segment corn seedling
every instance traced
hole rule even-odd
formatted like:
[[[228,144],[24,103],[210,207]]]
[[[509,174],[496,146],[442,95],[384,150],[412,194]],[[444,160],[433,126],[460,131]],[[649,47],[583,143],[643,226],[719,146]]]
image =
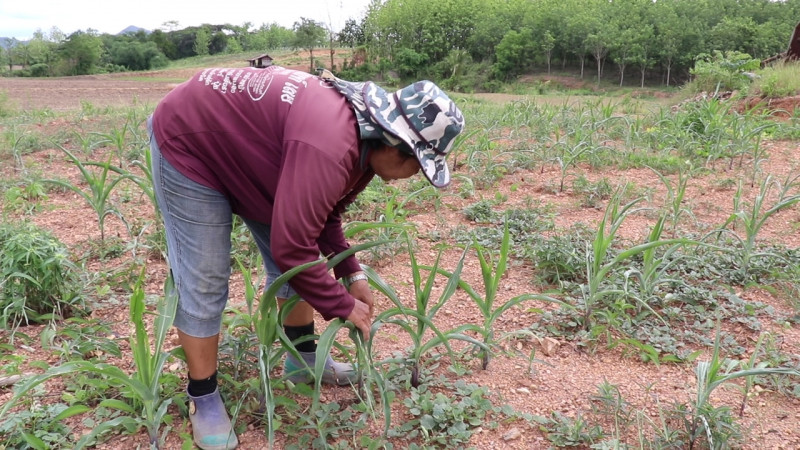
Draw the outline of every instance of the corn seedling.
[[[594,315],[601,302],[605,297],[625,296],[625,291],[614,287],[608,288],[604,287],[608,276],[631,258],[653,248],[684,243],[683,239],[671,239],[650,241],[621,251],[615,257],[610,257],[610,251],[618,230],[627,216],[641,210],[634,207],[644,198],[637,198],[624,205],[620,205],[624,188],[613,196],[597,229],[591,250],[587,248],[585,253],[586,273],[586,282],[581,287],[585,307],[584,316],[584,326],[587,331],[591,330]],[[660,318],[657,312],[641,299],[637,299],[641,305]]]
[[[651,300],[655,298],[658,287],[665,284],[678,285],[684,285],[684,281],[670,276],[669,271],[679,260],[676,256],[680,250],[692,241],[677,238],[663,253],[659,254],[656,246],[642,250],[642,261],[640,269],[632,268],[625,271],[625,290],[628,295],[637,299],[637,314],[641,312],[641,306],[650,304]],[[666,217],[662,215],[653,226],[648,238],[648,243],[660,242]],[[628,282],[633,279],[638,282],[639,294],[634,294],[628,287]]]
[[[458,286],[466,292],[478,307],[483,317],[483,325],[478,330],[483,342],[484,346],[481,350],[482,358],[482,369],[487,369],[491,356],[491,350],[497,343],[494,331],[494,323],[508,310],[527,301],[535,300],[556,303],[565,307],[572,307],[547,295],[535,294],[523,294],[512,298],[496,306],[499,284],[507,269],[510,247],[510,238],[508,218],[504,221],[504,232],[499,255],[496,264],[493,263],[490,251],[476,242],[472,244],[480,263],[484,286],[484,295],[480,294],[455,274],[439,269],[440,273],[451,279],[458,278]],[[429,270],[435,270],[431,267],[423,267]]]
[[[168,331],[172,324],[177,304],[177,294],[171,276],[167,279],[164,290],[165,295],[158,305],[154,321],[154,338],[151,352],[151,343],[144,325],[145,304],[143,286],[144,268],[130,300],[130,318],[135,327],[135,332],[131,339],[131,345],[136,371],[132,376],[114,365],[89,361],[72,361],[50,369],[44,373],[28,379],[21,383],[11,398],[0,411],[0,419],[22,398],[38,385],[54,377],[75,373],[89,373],[108,379],[111,384],[121,389],[126,397],[130,398],[131,403],[112,398],[101,401],[99,406],[117,410],[126,414],[98,424],[89,434],[83,436],[76,444],[76,448],[83,448],[94,443],[99,436],[108,431],[122,426],[135,429],[143,425],[147,430],[151,447],[160,448],[166,433],[159,435],[161,424],[168,420],[167,409],[172,402],[171,398],[165,399],[161,398],[161,377],[163,369],[168,359],[174,352],[164,351],[163,346]],[[73,405],[70,409],[70,414],[78,414],[89,410],[85,405]]]
[[[482,342],[463,333],[468,331],[479,332],[479,328],[472,324],[465,324],[443,332],[433,323],[435,315],[456,291],[467,252],[463,253],[440,295],[438,299],[432,302],[432,293],[436,276],[440,274],[439,265],[442,253],[441,249],[435,263],[428,271],[428,275],[423,284],[422,273],[425,268],[417,263],[412,246],[411,238],[406,232],[415,296],[415,307],[408,308],[394,289],[390,286],[373,270],[365,268],[373,286],[390,300],[395,306],[384,311],[377,316],[372,328],[374,334],[384,324],[394,324],[403,329],[412,340],[414,346],[406,363],[411,366],[411,383],[413,387],[418,387],[420,383],[419,376],[422,357],[437,346],[444,345],[450,355],[454,354],[448,342],[455,340],[461,340],[475,345],[485,351],[487,347]],[[433,332],[435,336],[424,342],[426,332]]]
[[[105,219],[109,214],[118,217],[127,227],[127,223],[117,208],[113,206],[110,200],[110,194],[119,182],[132,177],[128,174],[123,174],[109,180],[109,172],[115,172],[110,163],[110,159],[105,163],[83,163],[68,150],[61,145],[56,144],[78,168],[89,190],[85,191],[78,186],[62,180],[49,179],[44,181],[66,188],[81,196],[97,215],[101,236],[101,242],[105,242]],[[89,167],[96,166],[102,167],[99,174],[95,174]]]
[[[723,424],[718,424],[717,414],[722,412],[710,405],[709,399],[715,389],[738,378],[750,378],[763,375],[785,375],[800,376],[800,371],[792,368],[776,367],[778,368],[757,367],[740,370],[734,370],[740,364],[738,361],[725,359],[720,356],[720,333],[718,323],[712,356],[709,361],[700,361],[695,368],[695,374],[697,382],[697,390],[695,398],[691,405],[686,411],[688,415],[686,422],[689,439],[689,450],[695,448],[696,440],[706,437],[709,448],[727,448],[730,430]]]
[[[683,207],[683,202],[688,184],[695,172],[690,161],[686,161],[685,166],[681,166],[678,172],[678,177],[674,186],[667,177],[655,169],[651,167],[650,168],[658,177],[667,190],[667,195],[666,200],[673,232],[677,231],[680,220],[682,216],[687,215],[694,217],[690,209]]]
[[[774,253],[758,252],[756,240],[764,224],[776,213],[800,201],[800,194],[789,195],[789,191],[797,185],[796,181],[798,177],[789,178],[786,183],[781,184],[768,175],[762,182],[759,190],[749,208],[742,200],[742,187],[740,183],[733,200],[734,204],[734,211],[722,226],[720,232],[726,232],[739,241],[741,248],[738,254],[740,264],[739,270],[743,280],[748,281],[751,275],[750,270],[751,263],[754,258],[769,257],[780,257]],[[740,222],[743,226],[744,238],[726,228],[729,224],[735,224]],[[779,191],[777,199],[772,206],[767,206],[766,202],[773,187],[777,187]]]
[[[294,305],[301,299],[296,295],[290,299],[280,308],[278,307],[277,296],[279,289],[298,273],[315,265],[326,263],[326,259],[319,259],[293,268],[285,272],[270,284],[261,297],[260,305],[256,311],[253,322],[259,342],[258,361],[265,398],[267,427],[266,432],[270,447],[274,446],[274,434],[276,427],[274,423],[275,406],[273,386],[270,374],[283,353],[288,352],[294,355],[298,361],[304,361],[283,329],[282,324]],[[326,358],[332,348],[337,332],[343,327],[351,328],[351,337],[355,338],[357,354],[363,352],[364,348],[360,335],[351,323],[339,319],[333,321],[320,336],[317,346],[315,367],[305,369],[311,369],[315,379],[315,389],[312,394],[312,413],[308,415],[316,421],[319,417],[315,412],[320,410],[321,386]],[[387,240],[377,240],[354,246],[327,261],[327,267],[332,268],[345,258],[357,252],[379,245],[387,244]],[[311,425],[324,436],[325,432],[324,424],[318,422]],[[387,425],[389,418],[388,401],[385,401],[387,418]],[[276,349],[273,345],[276,341],[280,342],[282,349]],[[372,373],[371,369],[359,366],[360,371],[366,369],[368,373]],[[385,400],[386,391],[381,393]],[[359,361],[364,361],[364,357],[359,357]]]

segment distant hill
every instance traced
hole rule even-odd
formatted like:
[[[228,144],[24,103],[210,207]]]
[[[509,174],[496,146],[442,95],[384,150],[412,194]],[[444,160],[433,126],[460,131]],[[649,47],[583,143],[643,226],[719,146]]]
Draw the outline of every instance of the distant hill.
[[[29,41],[23,40],[18,40],[14,38],[4,37],[0,37],[0,48],[5,49],[9,48],[12,44],[19,43],[25,44]],[[151,33],[151,31],[146,29],[131,25],[121,31],[116,35],[134,34],[140,31],[144,31],[147,34]]]
[[[140,31],[142,31],[146,34],[150,34],[150,30],[149,30],[132,25],[127,27],[118,33],[117,35],[130,34],[134,34]]]
[[[0,37],[0,48],[6,49],[10,47],[12,44],[19,43],[25,43],[28,41],[21,41],[14,38],[2,37]]]

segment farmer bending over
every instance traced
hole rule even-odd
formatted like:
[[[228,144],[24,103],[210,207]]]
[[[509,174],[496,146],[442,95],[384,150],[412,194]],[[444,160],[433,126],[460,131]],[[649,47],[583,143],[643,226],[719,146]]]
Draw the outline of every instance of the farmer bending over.
[[[263,258],[269,284],[288,269],[345,251],[349,246],[342,231],[340,215],[376,174],[386,181],[411,177],[420,170],[436,188],[450,183],[445,157],[465,123],[460,110],[432,81],[419,81],[391,94],[371,82],[353,83],[334,78],[328,71],[320,76],[274,66],[266,69],[246,68],[208,68],[166,94],[148,121],[155,193],[166,231],[169,263],[180,298],[174,322],[186,357],[190,417],[195,443],[202,449],[233,449],[238,443],[217,387],[218,342],[222,315],[228,299],[231,253],[232,214],[239,215],[250,230]],[[280,304],[297,293],[303,300],[292,309],[283,325],[291,340],[314,334],[314,309],[325,319],[341,318],[351,321],[368,340],[373,312],[373,295],[356,258],[352,255],[334,267],[335,280],[321,263],[299,273],[278,294]],[[358,382],[358,374],[351,365],[326,357],[323,383],[345,385]],[[290,353],[284,363],[284,370],[293,382],[309,382],[312,374]],[[312,339],[295,345],[307,365],[314,368],[316,343]]]

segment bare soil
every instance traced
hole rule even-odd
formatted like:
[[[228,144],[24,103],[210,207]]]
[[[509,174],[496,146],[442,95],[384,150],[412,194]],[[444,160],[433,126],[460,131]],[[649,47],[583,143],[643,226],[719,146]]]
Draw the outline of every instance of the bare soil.
[[[658,407],[674,402],[690,402],[695,393],[694,364],[654,364],[642,362],[635,354],[601,345],[589,352],[568,341],[557,341],[555,348],[546,348],[536,339],[521,338],[505,342],[509,353],[493,358],[487,371],[480,368],[478,360],[465,362],[471,371],[462,377],[465,381],[488,387],[494,405],[508,404],[517,411],[546,416],[556,411],[571,417],[589,413],[598,385],[604,382],[618,385],[625,399],[636,408],[647,411],[654,423],[659,421]],[[190,77],[194,69],[151,73],[152,81],[143,80],[148,74],[127,74],[51,79],[0,78],[0,88],[20,110],[49,108],[54,111],[80,110],[85,101],[96,107],[124,107],[132,105],[154,105],[180,80]],[[437,230],[447,236],[456,225],[472,226],[460,211],[480,198],[496,198],[497,193],[508,197],[505,207],[524,207],[527,197],[556,207],[556,225],[563,230],[580,221],[593,227],[603,216],[603,209],[582,207],[575,192],[553,192],[560,174],[554,167],[514,172],[491,188],[477,191],[476,198],[462,199],[456,194],[445,196],[446,206],[436,211],[414,210],[407,219],[429,234]],[[740,422],[745,435],[744,449],[781,449],[800,448],[800,401],[765,389],[749,401]],[[95,214],[73,193],[51,192],[45,206],[31,218],[36,224],[48,229],[72,249],[85,249],[100,240]],[[731,212],[732,189],[720,189],[724,180],[739,179],[745,172],[722,170],[692,181],[686,196],[699,224],[721,225]],[[544,434],[535,427],[519,420],[476,432],[470,444],[479,449],[543,449],[551,447]],[[597,170],[582,166],[577,171],[593,181],[606,177],[616,185],[629,181],[654,192],[652,205],[661,205],[666,194],[660,180],[650,170]],[[483,317],[465,294],[459,291],[435,318],[440,329],[450,329],[464,323],[478,323]],[[761,239],[797,247],[800,241],[795,229],[800,222],[800,210],[794,207],[775,216],[765,227]],[[766,141],[769,158],[763,165],[765,173],[784,175],[799,165],[798,142]],[[64,160],[56,148],[25,156],[25,165],[77,183],[79,175],[75,166]],[[535,267],[512,265],[500,288],[498,303],[527,292],[541,292],[548,287],[533,284]],[[407,299],[413,298],[408,257],[403,255],[376,263],[376,270]],[[92,315],[112,321],[124,355],[129,356],[127,338],[132,332],[124,296],[121,303],[99,304]],[[740,288],[739,296],[745,300],[763,302],[774,307],[778,316],[788,317],[797,313],[792,307],[792,300],[760,288]],[[498,333],[517,331],[537,321],[537,314],[526,308],[517,308],[506,313],[497,323]],[[412,345],[405,335],[387,328],[374,336],[378,358]],[[782,352],[800,355],[800,331],[797,326],[781,327],[769,323],[765,326],[783,342]],[[620,235],[627,240],[643,239],[654,219],[643,215],[630,217]],[[149,293],[159,293],[167,268],[160,258],[152,257],[147,266]],[[239,436],[242,449],[267,448],[262,424],[250,424],[247,431]],[[145,432],[131,436],[119,436],[97,447],[104,449],[147,448]],[[718,389],[711,398],[714,405],[730,405],[735,412],[742,401],[741,392],[734,386]],[[154,217],[151,206],[142,198],[123,205],[123,214],[134,214],[146,220]],[[476,258],[468,258],[462,277],[472,287],[482,286],[480,268]],[[58,361],[46,351],[34,344],[16,351],[30,360]],[[422,264],[432,264],[436,257],[435,242],[420,241],[417,257]],[[352,401],[353,391],[343,388],[325,388],[325,400]],[[231,304],[243,304],[243,292],[241,275],[232,276]],[[168,439],[168,448],[181,448],[180,431],[188,432],[188,425],[176,421],[175,429]],[[108,217],[106,234],[126,238],[127,232],[118,220]],[[101,272],[124,262],[124,255],[118,260],[90,261],[89,267]],[[743,328],[735,331],[751,353],[758,335]],[[15,177],[14,163],[0,160],[0,174],[5,178]],[[454,250],[446,252],[442,266],[451,270],[460,255]],[[56,118],[44,126],[55,130],[71,125]],[[387,299],[377,298],[377,311],[393,306]],[[117,363],[125,370],[133,370],[132,359],[125,358]],[[0,404],[10,398],[10,389],[0,387]],[[186,370],[179,364],[173,364],[167,369],[182,376]],[[57,381],[48,385],[56,401],[60,393]],[[530,366],[527,356],[535,348],[537,362]],[[34,337],[42,327],[31,327],[24,332]],[[280,435],[278,449],[292,438]],[[167,343],[171,347],[178,345],[174,332]],[[75,421],[77,434],[88,432]],[[448,190],[458,193],[458,180]],[[402,405],[392,408],[400,417]],[[443,368],[436,372],[453,377]],[[319,319],[318,330],[326,325]]]

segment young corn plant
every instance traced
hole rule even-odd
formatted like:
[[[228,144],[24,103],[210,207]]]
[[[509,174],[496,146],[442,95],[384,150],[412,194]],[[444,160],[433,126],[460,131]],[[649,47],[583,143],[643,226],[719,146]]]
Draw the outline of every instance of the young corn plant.
[[[641,314],[642,305],[649,305],[656,296],[659,286],[667,284],[676,285],[685,285],[684,281],[670,276],[669,271],[679,260],[677,256],[678,252],[692,241],[677,238],[663,253],[657,253],[659,246],[653,246],[641,251],[642,259],[640,268],[631,268],[625,271],[625,290],[627,294],[637,300],[637,314]],[[667,216],[662,215],[653,226],[647,240],[648,243],[660,242]],[[628,282],[635,279],[638,283],[638,294],[628,289]]]
[[[690,209],[683,206],[683,202],[688,184],[695,171],[694,171],[690,160],[678,171],[678,177],[674,186],[667,177],[652,167],[650,168],[658,177],[667,190],[667,196],[666,200],[672,226],[672,231],[676,232],[681,218],[685,215],[694,217]]]
[[[559,186],[559,192],[564,192],[565,182],[569,174],[569,170],[594,152],[598,151],[598,147],[594,144],[591,131],[587,131],[581,128],[576,128],[570,133],[566,135],[564,140],[560,139],[557,128],[556,136],[550,150],[556,154],[551,158],[558,164],[560,173]]]
[[[449,276],[447,282],[438,299],[433,301],[432,292],[437,275],[441,273],[439,266],[442,254],[441,249],[435,263],[428,271],[428,275],[423,284],[422,271],[427,269],[418,263],[414,252],[411,237],[406,232],[415,296],[415,307],[408,308],[395,290],[370,268],[364,268],[375,288],[389,299],[395,306],[384,311],[376,317],[372,329],[374,335],[383,324],[395,324],[406,332],[412,340],[413,348],[405,362],[411,369],[411,385],[417,388],[420,384],[420,370],[423,356],[438,346],[444,346],[452,357],[453,353],[449,341],[460,340],[473,344],[483,351],[487,351],[486,344],[464,333],[469,332],[480,333],[480,328],[473,324],[464,324],[450,330],[442,331],[434,324],[433,319],[438,312],[457,290],[467,251],[463,252],[455,268]],[[435,335],[426,341],[425,337],[429,331]]]
[[[799,176],[788,178],[786,182],[781,184],[768,175],[761,183],[759,191],[750,205],[745,205],[742,199],[742,187],[740,183],[734,198],[734,211],[722,226],[722,232],[726,232],[739,241],[741,248],[739,254],[739,271],[742,279],[746,282],[752,277],[751,268],[752,261],[756,258],[770,257],[779,258],[780,256],[770,253],[757,251],[757,244],[756,240],[764,224],[776,213],[800,201],[800,194],[789,194],[790,190],[797,186],[797,180]],[[779,191],[777,199],[771,207],[766,204],[770,193],[776,186]],[[739,234],[727,229],[728,225],[742,223],[744,237],[740,237]]]
[[[694,400],[686,412],[688,417],[684,418],[689,440],[689,450],[696,448],[698,439],[706,438],[708,447],[714,449],[729,448],[730,429],[718,420],[718,415],[727,413],[710,405],[710,396],[715,389],[738,378],[749,378],[765,375],[781,375],[800,376],[800,371],[794,368],[782,367],[756,367],[740,370],[735,370],[741,363],[735,360],[728,360],[720,356],[720,333],[718,322],[712,356],[709,361],[700,361],[695,368],[695,374],[697,382],[697,391]]]
[[[33,388],[54,377],[75,373],[87,373],[108,379],[110,384],[122,390],[123,395],[131,400],[128,402],[114,398],[102,400],[99,406],[119,411],[125,414],[98,424],[90,433],[82,437],[76,444],[76,448],[84,448],[95,443],[102,434],[120,427],[135,429],[144,426],[147,430],[151,448],[161,448],[167,433],[158,434],[162,424],[171,422],[171,418],[167,413],[167,409],[172,402],[172,398],[162,398],[162,372],[167,361],[176,351],[165,351],[163,347],[167,333],[172,324],[177,306],[177,294],[171,276],[167,279],[164,290],[165,294],[157,306],[154,322],[154,333],[152,346],[144,324],[145,309],[143,285],[144,268],[130,300],[130,318],[135,327],[135,332],[131,339],[131,345],[136,371],[131,375],[114,365],[89,361],[71,361],[28,379],[21,383],[11,398],[0,411],[0,419],[21,399],[30,393]],[[89,410],[88,406],[76,404],[69,409],[72,416]]]
[[[113,215],[117,217],[127,226],[127,222],[120,211],[110,202],[110,196],[117,184],[126,179],[130,179],[132,175],[122,174],[114,178],[109,179],[109,172],[115,172],[110,163],[110,159],[105,163],[83,163],[68,150],[61,145],[56,144],[78,168],[85,182],[88,186],[88,191],[84,191],[81,187],[62,180],[50,179],[45,181],[66,188],[81,196],[97,215],[101,236],[101,243],[105,243],[105,220],[108,215]],[[89,167],[96,166],[102,167],[99,174],[95,174]]]
[[[291,298],[279,309],[277,298],[278,290],[298,273],[314,265],[327,263],[328,268],[334,267],[345,258],[357,252],[388,243],[388,240],[377,240],[354,246],[328,260],[320,259],[292,268],[281,275],[268,286],[261,297],[260,304],[253,317],[255,331],[259,341],[258,360],[262,387],[264,391],[266,411],[265,418],[267,425],[265,430],[270,447],[274,447],[276,425],[274,421],[275,415],[275,398],[271,374],[285,352],[292,353],[300,362],[304,361],[283,329],[282,324],[294,305],[300,300],[298,295]],[[334,344],[337,333],[344,327],[351,329],[350,336],[355,342],[359,369],[362,373],[361,379],[375,380],[379,387],[384,387],[379,373],[373,370],[365,353],[366,347],[360,334],[353,324],[340,319],[332,321],[319,338],[317,345],[315,367],[306,367],[314,373],[315,384],[312,399],[311,411],[307,417],[316,422],[309,425],[316,430],[323,441],[328,433],[323,414],[315,413],[322,410],[321,395],[321,385],[327,356]],[[383,402],[387,428],[390,420],[390,415],[388,394],[386,389],[378,389]],[[372,410],[374,403],[371,390],[364,390],[368,392],[360,397],[365,400],[366,409]],[[278,349],[273,344],[277,341],[282,345]]]
[[[585,307],[583,320],[585,330],[590,331],[593,325],[594,319],[605,298],[611,298],[625,296],[625,291],[615,287],[605,287],[608,276],[617,271],[633,257],[653,248],[684,243],[684,239],[669,239],[650,241],[623,250],[611,258],[610,251],[620,226],[629,215],[639,211],[635,206],[645,198],[639,197],[622,206],[621,199],[624,188],[615,193],[611,200],[597,229],[591,250],[587,248],[585,253],[586,275],[586,282],[580,287]],[[657,312],[648,304],[641,299],[634,298],[643,307],[660,318]]]
[[[496,347],[498,341],[495,336],[494,323],[508,310],[527,301],[535,300],[556,303],[565,307],[572,307],[547,295],[526,293],[512,298],[498,304],[498,291],[500,282],[505,274],[508,263],[510,248],[510,237],[508,221],[506,217],[500,251],[496,264],[492,260],[492,252],[475,241],[472,246],[476,253],[480,264],[483,281],[483,294],[479,293],[468,284],[453,274],[441,269],[437,270],[442,274],[450,278],[458,278],[458,287],[464,290],[477,305],[482,314],[483,324],[478,330],[485,347],[481,350],[482,360],[482,369],[487,370],[492,354],[492,349]],[[432,271],[433,268],[424,267]]]

